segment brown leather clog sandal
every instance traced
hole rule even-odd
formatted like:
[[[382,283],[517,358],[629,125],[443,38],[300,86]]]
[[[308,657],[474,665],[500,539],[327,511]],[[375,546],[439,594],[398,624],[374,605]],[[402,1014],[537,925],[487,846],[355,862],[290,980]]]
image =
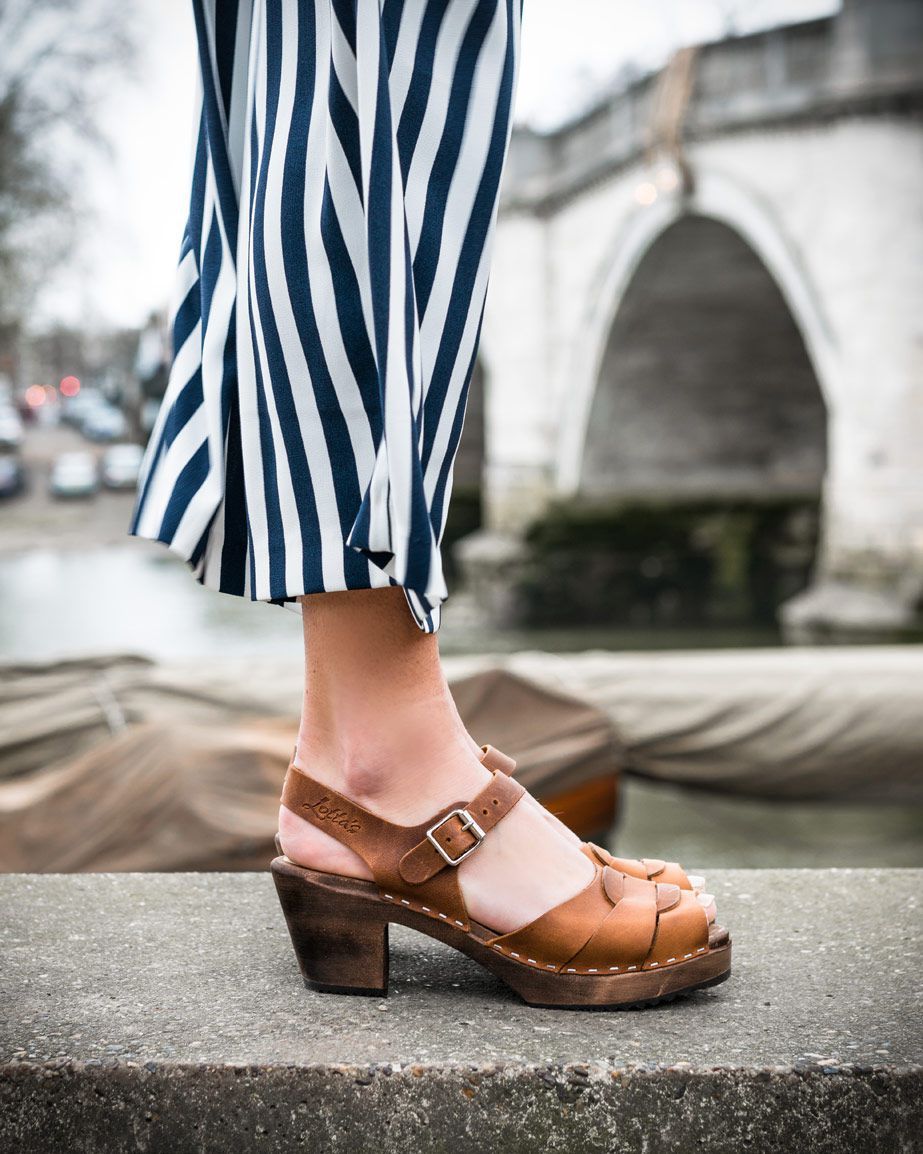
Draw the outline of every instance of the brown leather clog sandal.
[[[367,864],[376,881],[372,882],[311,870],[281,856],[272,861],[271,869],[304,981],[309,987],[323,991],[381,996],[388,991],[388,924],[401,923],[459,949],[490,970],[531,1005],[564,1008],[610,1008],[646,1005],[726,980],[730,972],[731,948],[727,931],[708,924],[705,912],[692,893],[626,876],[597,862],[592,880],[581,892],[512,933],[499,933],[469,918],[455,868],[472,853],[526,793],[521,784],[500,771],[472,800],[449,807],[431,821],[414,827],[391,824],[289,765],[281,801],[288,809],[354,850]]]
[[[583,843],[582,850],[590,860],[617,870],[625,875],[649,881],[676,885],[685,890],[697,890],[693,881],[679,863],[667,862],[657,859],[627,859],[614,857],[606,850],[592,843]],[[511,776],[515,773],[517,761],[491,745],[481,745],[481,763],[491,771],[499,771]]]

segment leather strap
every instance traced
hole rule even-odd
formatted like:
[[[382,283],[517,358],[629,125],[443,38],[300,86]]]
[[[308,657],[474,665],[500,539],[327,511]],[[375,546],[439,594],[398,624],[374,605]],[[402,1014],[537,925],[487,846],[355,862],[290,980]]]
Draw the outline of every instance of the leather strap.
[[[514,774],[517,763],[514,759],[491,745],[487,744],[481,746],[481,761],[485,767],[493,771],[499,771],[509,776]]]
[[[579,971],[606,968],[617,963],[620,967],[629,965],[642,966],[650,951],[658,922],[658,913],[646,889],[641,892],[626,892],[622,899],[610,909],[594,928],[593,932],[568,959],[564,969],[573,968]],[[625,879],[632,882],[639,879]]]
[[[525,793],[524,788],[509,776],[495,772],[491,782],[470,802],[464,807],[462,813],[452,813],[438,824],[431,834],[446,856],[457,861],[473,849],[482,839],[475,828],[486,834],[511,811]],[[419,885],[450,865],[427,836],[403,856],[398,867],[401,877],[410,884]]]
[[[286,774],[280,802],[294,813],[335,838],[358,854],[374,872],[374,860],[392,829],[399,829],[330,788],[319,783],[294,764],[290,764]]]
[[[456,802],[428,821],[415,826],[403,826],[389,822],[314,779],[294,764],[289,764],[280,801],[293,812],[351,849],[366,863],[386,899],[402,900],[413,892],[415,900],[466,927],[469,919],[455,870],[426,837],[429,830],[450,859],[459,859],[482,840],[464,815],[471,815],[484,835],[509,813],[525,792],[521,784],[497,772],[488,784],[471,802]]]
[[[593,860],[603,865],[607,865],[625,874],[636,878],[645,879],[661,884],[669,884],[676,885],[685,890],[691,890],[692,886],[686,873],[678,863],[646,858],[637,860],[614,857],[605,850],[591,843],[587,843],[583,851]]]
[[[673,885],[655,885],[599,865],[591,882],[578,894],[516,931],[491,938],[489,945],[517,960],[540,969],[568,973],[599,974],[652,968],[690,958],[707,947],[708,931],[706,914],[693,895]]]
[[[708,947],[709,927],[705,911],[692,892],[680,889],[681,900],[678,904],[658,917],[656,933],[652,944],[648,961],[660,965],[685,960]]]

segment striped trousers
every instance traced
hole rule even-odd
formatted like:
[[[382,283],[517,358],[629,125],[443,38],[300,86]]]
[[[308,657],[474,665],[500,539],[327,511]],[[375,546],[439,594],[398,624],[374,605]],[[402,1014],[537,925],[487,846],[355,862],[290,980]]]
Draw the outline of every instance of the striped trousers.
[[[311,592],[401,585],[420,629],[435,631],[446,589],[440,553],[468,387],[478,346],[501,173],[509,141],[518,56],[522,0],[193,0],[201,80],[189,215],[181,250],[172,314],[173,364],[165,396],[145,453],[130,534],[163,542],[185,560],[203,585],[250,599],[284,603]]]

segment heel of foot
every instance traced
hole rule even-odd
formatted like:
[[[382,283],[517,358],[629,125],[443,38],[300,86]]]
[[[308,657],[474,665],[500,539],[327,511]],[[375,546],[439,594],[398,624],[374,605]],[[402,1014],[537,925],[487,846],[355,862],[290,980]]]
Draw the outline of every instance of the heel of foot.
[[[279,841],[284,855],[298,865],[325,873],[333,873],[364,880],[372,880],[373,874],[362,858],[331,836],[299,817],[285,806],[281,806],[279,813]]]

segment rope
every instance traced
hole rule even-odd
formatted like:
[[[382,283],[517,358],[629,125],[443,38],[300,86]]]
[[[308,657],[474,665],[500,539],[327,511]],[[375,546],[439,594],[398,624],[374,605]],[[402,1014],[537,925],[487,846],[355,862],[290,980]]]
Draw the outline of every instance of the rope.
[[[699,49],[695,45],[676,50],[660,74],[653,96],[646,151],[646,161],[651,167],[663,156],[673,163],[680,175],[683,191],[687,193],[692,190],[692,174],[684,153],[683,142],[684,130],[696,77],[696,68]]]

